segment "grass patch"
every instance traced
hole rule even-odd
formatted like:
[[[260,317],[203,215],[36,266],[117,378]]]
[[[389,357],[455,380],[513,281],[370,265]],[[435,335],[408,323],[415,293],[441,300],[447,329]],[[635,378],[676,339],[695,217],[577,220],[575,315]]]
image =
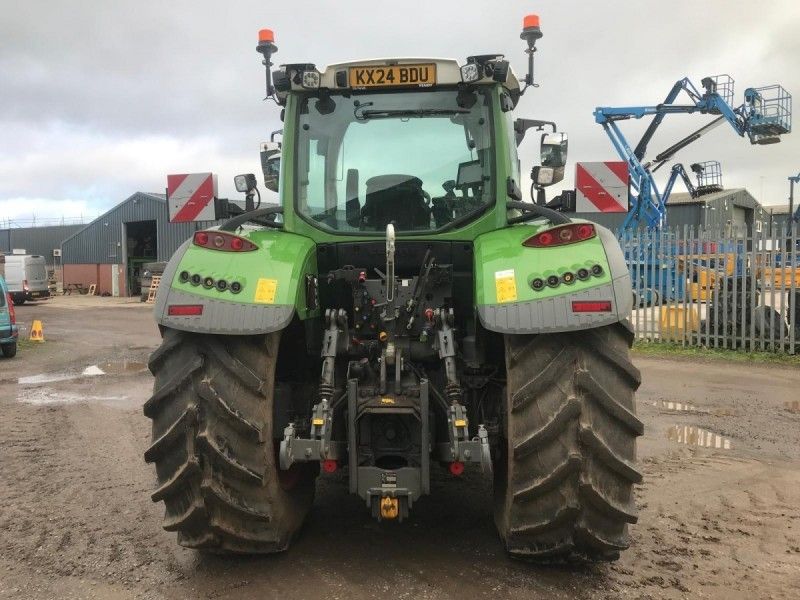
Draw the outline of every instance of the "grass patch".
[[[756,351],[750,352],[737,350],[688,346],[684,347],[680,344],[667,342],[662,343],[642,341],[636,341],[633,346],[633,354],[641,356],[716,360],[755,364],[800,365],[800,355],[791,355],[783,353],[764,351]]]
[[[20,337],[17,341],[17,345],[19,350],[25,349],[42,348],[49,342],[45,341],[44,343],[31,341],[30,339]]]

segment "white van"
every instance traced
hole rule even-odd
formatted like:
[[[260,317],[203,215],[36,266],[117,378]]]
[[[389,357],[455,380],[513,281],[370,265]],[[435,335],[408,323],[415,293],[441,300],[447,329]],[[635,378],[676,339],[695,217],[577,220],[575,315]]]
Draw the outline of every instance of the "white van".
[[[5,277],[11,297],[15,305],[22,305],[28,300],[47,299],[50,295],[45,257],[38,255],[20,255],[12,254],[5,256]]]

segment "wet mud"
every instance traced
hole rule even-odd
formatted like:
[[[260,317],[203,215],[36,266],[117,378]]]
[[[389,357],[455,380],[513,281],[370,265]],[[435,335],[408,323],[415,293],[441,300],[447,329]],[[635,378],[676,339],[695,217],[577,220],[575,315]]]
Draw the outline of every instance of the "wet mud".
[[[614,564],[539,567],[510,560],[503,551],[492,522],[491,486],[476,468],[458,479],[438,468],[433,471],[432,495],[419,501],[405,523],[375,523],[359,499],[349,495],[341,472],[320,479],[312,515],[288,553],[265,557],[227,557],[204,554],[178,547],[174,534],[161,530],[162,507],[150,501],[155,475],[141,457],[150,440],[149,422],[140,414],[153,382],[145,367],[148,354],[158,343],[158,332],[146,307],[73,306],[60,299],[45,307],[18,307],[21,321],[44,319],[47,344],[22,350],[14,361],[0,361],[0,598],[348,598],[710,598],[797,598],[800,576],[800,370],[636,357],[644,382],[637,399],[637,410],[647,429],[638,450],[645,481],[635,489],[640,521],[631,527],[631,548]]]

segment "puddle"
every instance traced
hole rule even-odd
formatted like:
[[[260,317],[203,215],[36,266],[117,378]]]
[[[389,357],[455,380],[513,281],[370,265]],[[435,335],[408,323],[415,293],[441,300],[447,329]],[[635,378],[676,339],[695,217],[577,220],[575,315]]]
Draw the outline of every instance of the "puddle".
[[[728,450],[731,449],[731,440],[713,432],[698,427],[685,425],[676,425],[667,429],[666,434],[667,438],[678,443],[693,446]]]
[[[88,366],[79,373],[75,372],[49,373],[40,374],[18,378],[17,383],[21,385],[35,385],[65,381],[73,380],[82,377],[89,377],[107,375],[122,375],[139,373],[146,371],[147,367],[146,363],[139,361],[132,361],[124,360],[122,361],[112,361]]]
[[[677,412],[707,413],[707,411],[699,409],[693,405],[689,404],[662,400],[653,402],[652,405],[660,409]]]
[[[80,402],[108,402],[117,403],[129,400],[129,396],[94,396],[83,394],[67,393],[48,388],[38,388],[23,391],[17,396],[17,400],[24,403],[36,405],[63,404],[74,404]]]
[[[80,376],[79,374],[61,373],[52,373],[50,374],[40,374],[18,378],[17,383],[23,385],[32,385],[48,383],[71,380]]]
[[[122,360],[124,361],[106,362],[97,365],[93,365],[86,369],[95,369],[100,372],[97,374],[116,375],[130,374],[143,372],[147,370],[147,364],[140,361],[134,361]]]
[[[796,400],[794,401],[789,401],[785,402],[785,410],[790,411],[788,412],[800,414],[800,400]]]

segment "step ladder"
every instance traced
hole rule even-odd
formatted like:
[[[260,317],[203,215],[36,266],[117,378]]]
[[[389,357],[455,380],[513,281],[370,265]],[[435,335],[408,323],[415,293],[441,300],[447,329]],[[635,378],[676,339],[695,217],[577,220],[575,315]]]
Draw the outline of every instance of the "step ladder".
[[[151,280],[151,284],[146,302],[146,303],[151,304],[155,302],[156,294],[158,290],[162,275],[154,275]]]

